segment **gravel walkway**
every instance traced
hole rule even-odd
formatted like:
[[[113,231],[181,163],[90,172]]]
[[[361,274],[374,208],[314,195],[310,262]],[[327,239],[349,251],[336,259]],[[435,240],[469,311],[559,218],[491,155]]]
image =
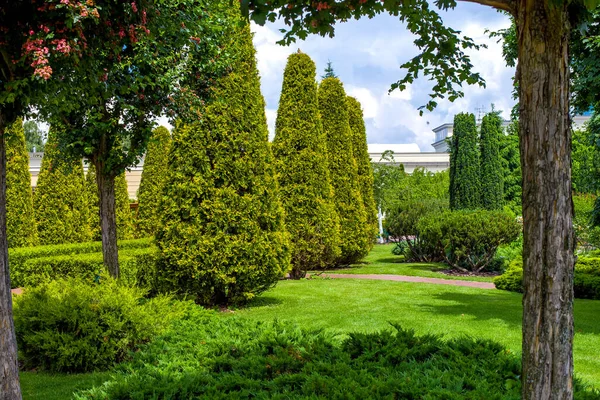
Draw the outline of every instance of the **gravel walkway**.
[[[495,285],[490,282],[481,282],[471,281],[455,280],[434,278],[430,278],[411,276],[376,274],[331,274],[327,273],[319,276],[337,279],[339,278],[346,279],[361,279],[380,280],[404,282],[427,283],[460,286],[471,287],[483,289],[495,289]]]

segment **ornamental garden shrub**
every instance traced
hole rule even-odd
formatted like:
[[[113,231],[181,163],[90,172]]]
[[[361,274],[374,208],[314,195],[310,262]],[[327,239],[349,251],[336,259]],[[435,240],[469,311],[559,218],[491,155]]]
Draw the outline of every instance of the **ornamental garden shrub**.
[[[423,240],[433,246],[437,246],[441,249],[445,261],[452,267],[465,272],[479,272],[488,267],[494,257],[499,246],[513,242],[520,235],[521,227],[512,213],[501,211],[476,210],[478,211],[460,210],[461,211],[447,211],[437,214],[430,214],[418,221],[418,229]]]
[[[503,134],[501,113],[493,111],[483,117],[481,125],[479,145],[480,145],[480,185],[481,206],[485,209],[490,210],[497,210],[502,209],[504,203],[503,184],[503,176],[502,165],[499,150],[499,143]]]
[[[336,210],[340,220],[341,246],[341,255],[337,264],[353,264],[368,254],[372,241],[370,237],[372,230],[367,223],[367,215],[361,194],[356,162],[354,158],[352,133],[350,129],[346,95],[341,81],[336,78],[326,78],[321,81],[318,91],[318,101],[327,148],[328,164],[334,195]]]
[[[85,372],[110,369],[114,365],[127,359],[134,350],[168,328],[173,320],[181,317],[185,312],[186,304],[172,301],[169,297],[161,296],[149,300],[144,298],[146,293],[143,289],[121,285],[107,276],[101,279],[99,284],[87,284],[75,279],[53,281],[35,288],[27,289],[22,295],[14,297],[14,315],[20,362],[27,368],[34,368],[56,372]]]
[[[471,209],[475,209],[479,208],[481,204],[480,185],[480,156],[479,151],[475,115],[467,113],[460,113],[455,116],[453,135],[450,139],[450,207],[452,210]]]
[[[86,192],[82,160],[67,160],[57,146],[56,135],[54,128],[50,131],[43,158],[34,198],[34,209],[38,232],[39,244],[44,245],[83,242],[91,241],[92,233],[89,222],[91,218],[91,213]]]
[[[29,157],[26,147],[22,119],[18,120],[7,128],[5,133],[6,157],[6,218],[8,247],[15,247],[32,246],[37,244],[37,231],[33,208],[33,201],[31,183],[31,176],[29,170]]]
[[[516,400],[521,398],[521,368],[519,358],[495,342],[470,338],[444,340],[434,335],[418,336],[412,331],[396,326],[389,330],[373,333],[351,333],[342,340],[322,331],[310,331],[286,322],[251,322],[234,317],[222,318],[215,312],[197,309],[190,312],[183,318],[174,322],[172,328],[135,353],[132,360],[117,367],[111,379],[103,385],[75,394],[77,400],[104,400],[153,398],[167,400],[200,398],[205,399],[309,399],[458,399]],[[599,399],[598,392],[587,391],[575,380],[575,398]]]
[[[346,99],[348,111],[350,129],[352,137],[352,146],[353,154],[357,167],[357,174],[358,184],[366,214],[366,225],[364,230],[370,245],[369,250],[371,249],[378,234],[378,218],[374,195],[374,184],[373,169],[368,151],[366,132],[362,108],[359,102],[356,98],[348,96]]]
[[[149,143],[144,162],[143,170],[137,196],[138,200],[138,213],[137,226],[140,236],[153,236],[157,228],[160,218],[160,202],[165,181],[167,177],[168,163],[168,156],[171,143],[171,139],[169,130],[162,126],[154,130],[153,135]]]
[[[264,100],[260,91],[260,83],[249,25],[243,25],[223,47],[237,56],[231,72],[216,81],[213,87],[214,98],[207,103],[203,120],[193,125],[179,127],[174,131],[168,175],[164,190],[160,225],[155,238],[162,255],[161,276],[163,290],[191,296],[199,303],[206,305],[223,305],[243,303],[273,286],[290,268],[289,236],[284,228],[284,214],[275,177],[274,161],[269,142]],[[239,12],[234,4],[231,11],[236,17]]]
[[[283,86],[280,99],[272,148],[276,163],[275,168],[280,189],[280,197],[285,213],[286,228],[289,233],[292,247],[290,277],[299,279],[305,276],[307,270],[327,268],[334,265],[340,255],[340,231],[339,220],[335,206],[329,173],[325,140],[321,126],[317,101],[316,68],[314,63],[308,55],[299,52],[289,56],[284,75]]]

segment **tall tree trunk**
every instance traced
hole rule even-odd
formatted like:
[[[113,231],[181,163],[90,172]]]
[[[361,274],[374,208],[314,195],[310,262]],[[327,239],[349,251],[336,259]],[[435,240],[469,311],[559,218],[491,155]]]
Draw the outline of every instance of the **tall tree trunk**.
[[[571,138],[569,114],[569,82],[568,45],[570,29],[566,1],[518,0],[516,17],[519,43],[518,72],[520,99],[520,137],[523,190],[524,243],[523,248],[524,272],[523,322],[523,399],[573,399],[573,362],[572,353],[573,331],[573,284],[574,252],[573,209],[571,189]]]
[[[0,400],[18,400],[22,399],[19,382],[19,373],[17,355],[17,348],[12,309],[12,300],[8,258],[8,245],[6,231],[6,159],[5,136],[5,123],[1,114],[0,117]]]
[[[115,187],[115,178],[113,175],[107,176],[103,173],[104,167],[103,163],[95,163],[96,171],[96,180],[98,188],[100,220],[102,241],[103,261],[111,276],[115,278],[119,278],[119,266],[118,258],[117,235],[116,212]]]

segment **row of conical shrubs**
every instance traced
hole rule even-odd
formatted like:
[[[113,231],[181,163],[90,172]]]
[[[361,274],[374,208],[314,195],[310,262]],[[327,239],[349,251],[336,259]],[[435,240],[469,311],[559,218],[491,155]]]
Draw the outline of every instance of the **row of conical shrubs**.
[[[98,196],[93,167],[89,167],[86,180],[82,160],[67,160],[57,147],[55,133],[51,128],[46,146],[34,194],[31,189],[31,176],[29,170],[29,157],[26,147],[22,121],[18,120],[6,131],[7,161],[6,177],[7,181],[7,236],[9,247],[16,247],[83,242],[100,239]],[[125,176],[121,175],[116,180],[118,234],[121,239],[133,238],[134,232]]]

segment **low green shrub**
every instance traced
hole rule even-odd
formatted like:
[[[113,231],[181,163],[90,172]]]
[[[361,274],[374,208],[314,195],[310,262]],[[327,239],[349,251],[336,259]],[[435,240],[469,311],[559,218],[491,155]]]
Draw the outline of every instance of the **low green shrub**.
[[[594,257],[578,257],[575,267],[574,278],[574,294],[576,298],[593,299],[600,300],[600,258]],[[521,259],[516,259],[510,265],[504,274],[494,279],[494,283],[497,289],[519,292],[523,292],[523,264]]]
[[[13,249],[9,249],[9,258],[11,273],[11,282],[13,287],[32,286],[62,276],[77,276],[78,271],[86,271],[82,278],[94,277],[100,271],[102,262],[102,247],[101,242],[90,242],[73,244],[30,247]],[[152,238],[139,239],[119,242],[120,255],[124,257],[120,262],[127,262],[126,257],[133,254],[142,253],[144,249],[149,249],[152,245]]]
[[[26,290],[22,295],[14,297],[14,316],[20,361],[25,368],[37,368],[57,372],[83,372],[107,369],[127,358],[130,351],[149,341],[156,335],[165,331],[174,319],[182,317],[190,304],[172,301],[169,297],[161,296],[148,300],[144,298],[146,291],[139,288],[123,286],[107,276],[98,284],[86,284],[76,279],[59,280]]]
[[[440,248],[446,262],[452,267],[464,271],[470,271],[479,272],[489,266],[493,259],[499,246],[510,243],[517,239],[521,231],[521,227],[513,214],[501,211],[475,210],[477,211],[459,210],[427,215],[419,221],[418,228],[421,238],[432,246],[436,246]]]

